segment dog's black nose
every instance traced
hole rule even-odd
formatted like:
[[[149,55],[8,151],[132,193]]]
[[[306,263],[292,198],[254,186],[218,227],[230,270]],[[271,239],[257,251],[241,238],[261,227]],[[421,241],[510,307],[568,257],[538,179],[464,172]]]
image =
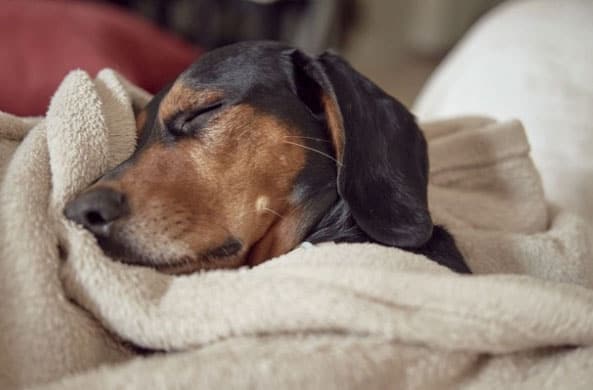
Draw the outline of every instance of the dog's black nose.
[[[124,195],[109,188],[97,188],[82,194],[78,197],[67,203],[63,214],[69,219],[84,226],[88,230],[97,236],[106,237],[109,233],[109,229],[112,222],[124,216],[128,211],[128,207]]]

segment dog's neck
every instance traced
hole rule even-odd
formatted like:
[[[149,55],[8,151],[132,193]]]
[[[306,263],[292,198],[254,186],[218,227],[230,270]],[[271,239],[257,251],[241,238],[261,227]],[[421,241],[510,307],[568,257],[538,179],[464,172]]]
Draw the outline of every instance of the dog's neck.
[[[369,242],[373,240],[358,226],[353,217],[349,207],[343,199],[338,198],[336,202],[330,207],[309,232],[305,240],[314,243],[318,243],[330,241],[337,242]]]
[[[303,240],[315,244],[324,242],[349,243],[376,242],[361,229],[356,222],[346,202],[339,197],[334,204],[330,207],[326,213],[322,215]],[[441,226],[434,226],[432,237],[426,244],[419,248],[405,248],[407,251],[425,256],[430,259],[459,273],[471,273],[456,245],[454,238]]]

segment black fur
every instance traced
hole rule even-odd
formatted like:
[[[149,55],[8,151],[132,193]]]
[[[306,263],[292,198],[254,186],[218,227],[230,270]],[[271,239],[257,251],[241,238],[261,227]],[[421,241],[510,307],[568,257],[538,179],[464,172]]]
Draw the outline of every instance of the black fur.
[[[347,204],[343,200],[339,200],[322,218],[304,240],[315,244],[329,241],[353,243],[362,242],[376,242],[372,238],[367,235],[358,225],[354,219]],[[452,236],[441,226],[435,225],[432,231],[432,236],[426,244],[418,248],[407,248],[408,251],[426,256],[432,260],[453,270],[460,273],[471,273],[458,249]]]

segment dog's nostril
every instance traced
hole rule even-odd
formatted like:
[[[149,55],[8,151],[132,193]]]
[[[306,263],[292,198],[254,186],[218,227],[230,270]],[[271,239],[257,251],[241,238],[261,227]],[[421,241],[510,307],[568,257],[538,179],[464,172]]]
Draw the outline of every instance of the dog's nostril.
[[[102,215],[98,212],[91,211],[86,214],[86,218],[85,218],[88,223],[92,225],[101,225],[106,223],[109,222],[105,220]]]

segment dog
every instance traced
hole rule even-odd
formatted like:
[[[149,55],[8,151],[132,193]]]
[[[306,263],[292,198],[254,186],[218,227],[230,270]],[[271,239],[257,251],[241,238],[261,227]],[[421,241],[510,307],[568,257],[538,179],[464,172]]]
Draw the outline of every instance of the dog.
[[[210,269],[253,266],[288,252],[304,242],[372,242],[421,254],[459,273],[470,272],[451,235],[442,226],[434,226],[427,206],[428,162],[426,141],[413,116],[403,105],[355,70],[340,56],[327,52],[315,58],[278,42],[257,41],[237,43],[208,52],[154,97],[137,116],[138,144],[131,157],[109,172],[65,206],[64,216],[92,232],[105,253],[127,263],[151,266],[164,273],[181,274]]]

